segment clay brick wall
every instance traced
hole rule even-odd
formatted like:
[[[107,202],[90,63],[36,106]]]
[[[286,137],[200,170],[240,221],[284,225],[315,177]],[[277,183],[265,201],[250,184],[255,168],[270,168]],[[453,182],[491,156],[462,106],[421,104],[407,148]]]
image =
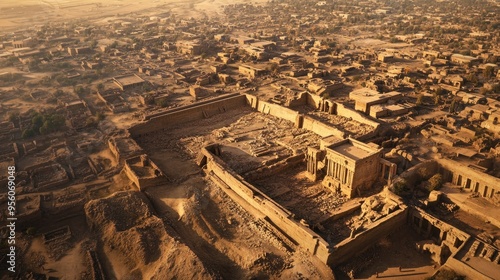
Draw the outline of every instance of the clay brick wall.
[[[300,246],[305,248],[322,261],[326,263],[330,255],[328,245],[329,244],[313,231],[292,218],[292,213],[283,208],[269,197],[247,182],[237,174],[230,170],[224,162],[204,148],[202,152],[207,158],[207,171],[218,180],[222,181],[225,185],[230,188],[253,207],[267,216],[276,227]]]
[[[380,124],[378,122],[371,120],[360,113],[356,111],[346,107],[340,103],[336,103],[337,105],[337,115],[346,117],[351,118],[356,121],[372,126],[377,129]]]
[[[303,119],[303,123],[302,128],[309,130],[323,137],[329,136],[333,135],[339,138],[344,138],[345,134],[344,132],[337,129],[312,118],[304,115]]]
[[[477,192],[484,197],[492,197],[496,192],[500,192],[500,179],[468,167],[455,161],[447,159],[437,159],[440,169],[440,173],[442,173],[444,181],[449,182],[462,187],[467,191],[473,192]]]
[[[211,102],[210,103],[196,104],[184,107],[179,110],[168,111],[164,114],[152,118],[147,122],[136,125],[129,129],[130,133],[135,136],[142,134],[149,133],[162,129],[167,129],[172,126],[187,122],[201,119],[233,109],[245,106],[245,96],[239,94],[227,98]]]
[[[257,110],[265,114],[269,114],[276,117],[290,121],[294,123],[296,122],[297,117],[299,114],[298,112],[288,108],[275,104],[274,104],[259,100],[257,106]]]
[[[399,209],[386,217],[370,225],[370,227],[361,233],[356,234],[354,238],[348,238],[335,246],[328,260],[328,264],[332,266],[338,265],[347,261],[351,258],[363,252],[383,237],[388,235],[393,232],[406,223],[407,217],[407,209]]]

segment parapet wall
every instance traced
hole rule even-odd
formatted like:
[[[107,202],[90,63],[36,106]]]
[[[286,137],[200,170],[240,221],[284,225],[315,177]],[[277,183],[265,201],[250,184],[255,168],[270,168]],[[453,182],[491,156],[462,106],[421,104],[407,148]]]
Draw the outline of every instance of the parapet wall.
[[[328,243],[313,231],[294,219],[292,213],[281,206],[269,197],[253,186],[229,168],[224,162],[209,151],[209,149],[213,149],[214,146],[210,146],[201,150],[206,159],[207,172],[215,183],[231,189],[255,209],[262,213],[285,235],[301,247],[306,249],[326,264],[330,256],[329,247]]]

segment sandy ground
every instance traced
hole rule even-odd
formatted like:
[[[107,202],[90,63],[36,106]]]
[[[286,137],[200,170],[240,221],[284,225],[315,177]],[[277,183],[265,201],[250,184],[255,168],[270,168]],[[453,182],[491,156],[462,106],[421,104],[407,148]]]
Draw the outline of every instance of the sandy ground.
[[[442,190],[450,200],[457,204],[460,208],[449,221],[460,228],[464,228],[468,233],[477,235],[483,232],[490,234],[500,239],[500,230],[498,226],[500,223],[500,210],[496,206],[486,199],[482,197],[470,197],[471,193],[469,192],[460,192],[458,187],[452,185],[448,182]]]
[[[309,255],[298,251],[292,252],[285,248],[282,241],[277,237],[257,218],[244,210],[227,196],[220,188],[205,180],[193,160],[197,154],[190,151],[197,151],[214,136],[212,132],[232,128],[234,133],[240,131],[232,125],[253,115],[250,110],[242,111],[234,110],[222,115],[217,115],[209,119],[197,121],[196,125],[186,124],[163,133],[159,133],[138,139],[139,143],[171,181],[168,185],[149,188],[146,192],[160,217],[171,225],[190,249],[199,257],[207,268],[214,271],[223,278],[232,279],[266,278],[275,279],[298,279],[303,276],[312,279],[332,279],[331,271],[324,264],[318,263]]]
[[[25,28],[42,24],[46,22],[65,21],[73,19],[95,19],[105,17],[110,17],[120,15],[129,15],[140,11],[153,14],[159,14],[163,12],[171,12],[183,17],[209,17],[222,15],[222,11],[221,7],[228,4],[245,3],[243,0],[193,0],[188,1],[170,0],[144,0],[140,1],[130,0],[28,0],[19,1],[13,0],[4,0],[0,2],[0,25],[4,32],[16,30],[18,28]],[[252,3],[267,2],[264,0],[257,0]]]
[[[336,279],[349,279],[347,275],[351,270],[353,271],[354,279],[376,279],[377,272],[380,274],[378,278],[391,279],[416,280],[425,279],[433,274],[436,269],[433,262],[427,254],[419,253],[416,249],[415,243],[422,239],[420,236],[408,227],[404,226],[380,241],[374,246],[361,255],[350,260],[349,264],[340,267],[335,271]]]

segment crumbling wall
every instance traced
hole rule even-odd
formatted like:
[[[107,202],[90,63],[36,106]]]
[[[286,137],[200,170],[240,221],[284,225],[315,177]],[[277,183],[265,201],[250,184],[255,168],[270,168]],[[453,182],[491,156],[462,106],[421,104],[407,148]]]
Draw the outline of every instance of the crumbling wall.
[[[155,163],[148,158],[147,155],[135,156],[137,157],[130,158],[125,161],[124,171],[128,178],[136,185],[139,190],[144,190],[149,187],[156,186],[165,183],[167,179]],[[134,169],[134,165],[140,162],[143,164],[142,168],[147,168],[151,174],[139,174]]]
[[[409,210],[408,220],[409,224],[425,239],[431,239],[439,245],[443,243],[449,248],[452,253],[458,252],[469,238],[470,236],[464,232],[432,216],[419,208],[413,207]]]
[[[222,160],[212,154],[209,150],[212,147],[208,147],[201,150],[203,154],[207,159],[207,171],[214,182],[220,186],[231,189],[243,199],[252,207],[267,216],[272,224],[276,226],[278,230],[290,238],[293,242],[306,249],[326,264],[330,254],[328,243],[313,231],[307,227],[301,224],[293,218],[293,214],[289,211],[283,208],[269,197],[247,182],[240,176],[232,171]]]
[[[117,161],[122,161],[127,158],[138,155],[143,154],[143,151],[133,138],[125,137],[113,137],[108,140],[108,146],[111,152]]]
[[[345,262],[369,248],[382,238],[393,232],[406,223],[408,208],[403,209],[399,209],[385,217],[371,224],[369,228],[355,235],[354,238],[350,237],[344,240],[340,243],[334,246],[333,250],[327,263],[331,266],[335,266]]]
[[[212,102],[204,102],[199,104],[195,104],[168,111],[163,114],[152,117],[147,122],[136,125],[130,128],[129,131],[132,135],[137,136],[143,134],[150,133],[162,129],[166,129],[169,127],[183,123],[210,117],[217,114],[223,113],[229,110],[245,106],[245,97],[242,95],[236,94],[216,101],[210,100]]]
[[[323,98],[317,95],[312,95],[314,94],[307,93],[306,102],[306,104],[316,109],[319,109],[320,105],[322,102]]]
[[[286,106],[291,108],[300,106],[307,105],[308,101],[307,100],[308,96],[307,92],[303,92],[299,94],[299,96],[287,102]]]
[[[297,165],[304,162],[305,157],[303,153],[298,155],[289,157],[283,160],[281,160],[273,164],[268,166],[264,166],[250,172],[244,174],[245,178],[249,181],[258,180],[256,179],[272,176],[278,174],[282,171]]]
[[[494,279],[489,277],[488,277],[470,266],[452,257],[450,257],[447,261],[443,267],[447,267],[454,271],[455,272],[460,275],[466,275],[468,280],[469,279]]]
[[[303,123],[302,128],[309,130],[323,137],[330,136],[332,135],[342,139],[345,138],[345,133],[342,131],[333,127],[323,123],[313,118],[308,116],[304,116],[303,119]]]
[[[396,185],[400,182],[404,182],[408,189],[411,189],[422,180],[421,170],[438,171],[438,165],[436,161],[432,160],[428,160],[420,163],[412,167],[405,171],[395,178],[391,187],[393,190],[395,185]],[[434,174],[430,174],[431,176]]]
[[[440,168],[440,173],[442,173],[444,181],[452,183],[463,188],[465,191],[476,192],[480,194],[484,197],[493,197],[495,193],[500,192],[500,179],[494,177],[485,173],[475,170],[455,161],[442,158],[444,159],[436,159],[437,162]]]
[[[340,103],[335,103],[336,105],[337,115],[349,118],[351,118],[356,121],[369,125],[375,128],[376,129],[380,125],[378,122],[371,120],[360,113],[347,107]]]
[[[245,94],[246,102],[246,104],[254,109],[257,109],[259,101],[258,97],[253,95],[247,94]]]
[[[288,108],[275,104],[259,100],[257,104],[257,110],[262,113],[266,114],[270,114],[270,115],[296,123],[299,114],[298,112]]]
[[[69,178],[67,174],[65,169],[58,163],[49,162],[42,164],[44,165],[33,170],[32,179],[37,190],[46,190],[57,187],[66,183],[69,182]]]

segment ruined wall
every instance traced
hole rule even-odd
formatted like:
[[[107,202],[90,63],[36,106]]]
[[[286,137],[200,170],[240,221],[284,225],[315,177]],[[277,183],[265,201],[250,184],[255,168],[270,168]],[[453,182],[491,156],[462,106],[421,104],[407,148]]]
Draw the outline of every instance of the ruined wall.
[[[286,106],[291,108],[299,106],[306,105],[307,104],[307,100],[308,96],[307,92],[304,92],[299,94],[298,98],[291,100],[287,102]]]
[[[34,186],[40,191],[44,190],[48,190],[62,185],[70,181],[67,173],[65,169],[58,163],[47,162],[40,164],[43,166],[34,169],[31,178],[34,183]]]
[[[379,123],[368,118],[356,111],[346,107],[343,104],[337,103],[336,104],[337,115],[349,118],[351,118],[356,121],[369,125],[377,129],[380,124]]]
[[[395,178],[392,185],[394,186],[396,182],[402,181],[406,181],[409,187],[413,187],[416,184],[422,180],[420,174],[419,174],[421,169],[426,169],[432,171],[437,171],[438,169],[438,165],[436,161],[432,160],[428,160],[423,162],[422,162],[408,169]]]
[[[252,95],[248,94],[245,94],[246,102],[247,105],[254,109],[255,109],[259,106],[258,105],[259,100],[257,96]]]
[[[304,128],[321,136],[324,137],[332,135],[340,138],[344,138],[345,134],[344,132],[336,128],[323,123],[308,116],[304,116],[293,110],[279,105],[259,100],[256,96],[248,95],[246,97],[248,105],[262,113],[272,115],[295,123],[296,127]],[[306,100],[306,97],[301,96],[301,100]],[[307,94],[307,98],[310,98],[311,94]],[[318,100],[321,101],[321,98]]]
[[[419,208],[412,207],[408,216],[408,222],[411,226],[414,229],[425,239],[432,239],[439,245],[443,243],[448,246],[448,247],[452,253],[457,253],[463,246],[470,236],[464,232],[432,216]]]
[[[131,166],[134,160],[138,158],[136,157],[126,160],[125,165],[123,170],[129,179],[136,185],[138,189],[142,191],[149,187],[156,186],[166,182],[167,179],[160,170],[155,163],[146,157],[147,161],[148,165],[154,173],[154,175],[144,175],[138,174],[134,170],[133,166]],[[143,154],[140,158],[145,157]],[[155,171],[159,172],[157,175]]]
[[[333,127],[323,123],[308,116],[303,116],[303,121],[302,128],[309,130],[323,137],[329,136],[332,135],[343,139],[345,135],[346,134],[342,131]]]
[[[249,181],[251,181],[266,177],[272,176],[278,174],[282,171],[297,165],[304,162],[305,156],[303,153],[298,155],[289,157],[285,159],[279,161],[273,164],[268,166],[264,166],[244,174],[245,178]]]
[[[230,98],[231,97],[239,96],[241,94],[237,93],[233,93],[231,94],[227,94],[207,100],[197,102],[193,104],[183,106],[175,108],[170,109],[167,111],[160,112],[151,114],[145,115],[143,119],[144,120],[146,121],[156,117],[163,116],[163,115],[179,111],[184,110],[188,108],[196,107],[207,104],[212,103]]]
[[[306,249],[316,256],[322,261],[326,263],[330,254],[327,242],[309,228],[304,226],[294,219],[291,212],[283,208],[269,197],[247,182],[240,176],[232,171],[223,161],[204,148],[202,152],[207,159],[207,172],[211,175],[211,179],[220,186],[230,188],[250,205],[268,217],[271,223],[275,225],[280,231],[301,247]]]
[[[335,246],[328,260],[328,265],[335,266],[341,264],[347,261],[351,258],[361,253],[372,246],[382,238],[388,235],[396,230],[400,227],[405,225],[407,218],[408,209],[400,209],[396,211],[370,225],[370,227],[362,232],[356,234],[354,238],[347,238]]]
[[[484,197],[492,197],[496,192],[500,192],[500,179],[479,171],[475,170],[455,161],[447,159],[436,159],[437,163],[439,164],[440,172],[443,176],[443,180],[464,188],[464,190],[472,192],[477,192]]]
[[[344,138],[345,132],[307,116],[302,115],[296,111],[279,105],[260,100],[258,97],[248,94],[241,95],[237,93],[226,96],[217,98],[170,110],[160,114],[156,114],[145,117],[146,122],[134,126],[128,130],[133,136],[148,133],[182,123],[205,118],[236,108],[247,105],[262,113],[271,115],[294,123],[296,127],[304,128],[324,137],[332,135],[339,138]],[[355,120],[376,127],[380,125],[376,122],[372,121],[353,110],[344,107],[343,105],[335,103],[336,108],[338,115],[351,118]],[[319,96],[308,94],[301,95],[299,100],[307,100],[307,104],[312,101],[315,108],[324,102]],[[359,137],[360,140],[375,136],[376,130],[368,134]]]
[[[108,146],[111,152],[117,161],[119,161],[120,157],[120,153],[118,148],[117,145],[116,140],[113,138],[112,138],[108,140]]]
[[[153,117],[146,122],[134,126],[129,129],[129,131],[134,137],[142,134],[149,133],[162,129],[167,129],[172,126],[191,121],[193,121],[205,118],[218,114],[223,113],[229,110],[245,106],[245,96],[238,94],[214,101],[199,104],[195,104],[183,107],[176,110],[168,111],[161,115]]]
[[[128,164],[125,164],[124,169],[123,169],[125,173],[129,179],[130,180],[136,185],[139,190],[141,189],[141,185],[139,181],[139,179],[135,174],[131,168]]]
[[[489,277],[488,277],[466,264],[452,257],[450,257],[445,264],[444,267],[447,267],[459,274],[461,275],[465,275],[468,279],[494,279]]]
[[[306,102],[306,104],[316,109],[319,109],[320,105],[322,102],[322,97],[317,95],[312,95],[314,94],[307,93]]]
[[[262,113],[267,114],[296,123],[299,114],[298,112],[288,108],[275,104],[259,100],[257,106],[257,110]]]

